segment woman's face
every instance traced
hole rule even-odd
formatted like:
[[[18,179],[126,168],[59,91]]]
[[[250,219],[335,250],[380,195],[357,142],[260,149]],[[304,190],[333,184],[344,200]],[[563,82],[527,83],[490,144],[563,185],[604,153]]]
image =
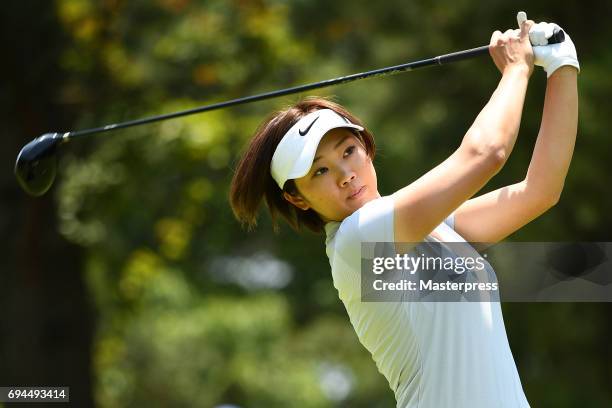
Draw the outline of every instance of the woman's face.
[[[334,221],[341,221],[368,202],[379,197],[376,174],[373,164],[364,147],[356,136],[347,128],[337,128],[328,132],[319,143],[311,169],[305,176],[294,180],[299,193],[296,197],[285,192],[283,197],[302,210],[312,209],[318,213],[325,222]]]

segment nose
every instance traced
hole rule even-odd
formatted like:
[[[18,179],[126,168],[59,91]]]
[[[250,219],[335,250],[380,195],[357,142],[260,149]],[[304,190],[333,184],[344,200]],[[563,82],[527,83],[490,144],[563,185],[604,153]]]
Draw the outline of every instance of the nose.
[[[350,169],[342,169],[341,174],[340,183],[341,187],[345,187],[349,185],[356,177],[356,175],[354,171]]]

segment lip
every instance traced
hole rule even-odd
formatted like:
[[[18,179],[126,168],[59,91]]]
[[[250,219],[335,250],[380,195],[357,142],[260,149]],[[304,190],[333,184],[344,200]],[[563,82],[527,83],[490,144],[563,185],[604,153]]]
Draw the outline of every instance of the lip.
[[[363,186],[359,189],[348,197],[348,199],[354,199],[359,197],[362,195],[366,188],[365,184],[364,186]]]

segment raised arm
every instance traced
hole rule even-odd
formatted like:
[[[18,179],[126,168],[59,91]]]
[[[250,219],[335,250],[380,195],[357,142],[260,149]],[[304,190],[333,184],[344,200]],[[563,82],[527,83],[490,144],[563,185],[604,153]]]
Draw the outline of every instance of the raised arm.
[[[510,185],[469,200],[460,206],[455,213],[455,230],[468,241],[495,243],[511,234],[552,207],[559,199],[572,156],[575,142],[577,128],[578,102],[576,79],[577,71],[572,67],[561,67],[548,80],[541,126],[526,178],[518,183]]]
[[[574,46],[571,40],[562,46],[570,49],[563,52],[556,52],[557,58],[544,67],[549,75],[547,85],[541,125],[529,167],[525,179],[518,183],[510,185],[469,200],[460,206],[455,213],[455,230],[468,241],[477,242],[495,243],[511,234],[543,213],[556,204],[560,197],[573,153],[577,130],[578,106],[577,76],[579,67]]]
[[[455,209],[482,188],[502,167],[513,148],[518,131],[524,100],[529,78],[533,70],[533,55],[528,34],[533,21],[526,21],[519,30],[508,30],[503,34],[497,30],[491,37],[490,52],[494,62],[502,74],[502,78],[490,99],[464,137],[460,146],[450,157],[420,178],[392,195],[395,207],[394,216],[395,241],[400,242],[420,242]]]
[[[564,66],[553,73],[549,79],[547,84],[543,115],[538,137],[525,180],[526,185],[531,189],[538,191],[550,204],[555,204],[560,197],[573,154],[577,131],[578,111],[577,70],[570,66]]]

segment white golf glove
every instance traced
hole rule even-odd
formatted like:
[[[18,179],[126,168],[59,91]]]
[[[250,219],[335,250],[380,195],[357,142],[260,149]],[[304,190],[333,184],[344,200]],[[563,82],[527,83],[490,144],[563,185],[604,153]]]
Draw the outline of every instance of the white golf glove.
[[[560,28],[557,24],[542,22],[533,25],[530,30],[529,35],[534,53],[534,64],[543,68],[547,74],[548,79],[552,73],[562,66],[569,65],[575,67],[579,72],[580,68],[575,47],[569,35],[565,31],[565,40],[560,43],[548,45],[548,40],[553,34],[556,28]],[[517,21],[520,27],[527,18],[526,13],[520,11],[517,15]]]

